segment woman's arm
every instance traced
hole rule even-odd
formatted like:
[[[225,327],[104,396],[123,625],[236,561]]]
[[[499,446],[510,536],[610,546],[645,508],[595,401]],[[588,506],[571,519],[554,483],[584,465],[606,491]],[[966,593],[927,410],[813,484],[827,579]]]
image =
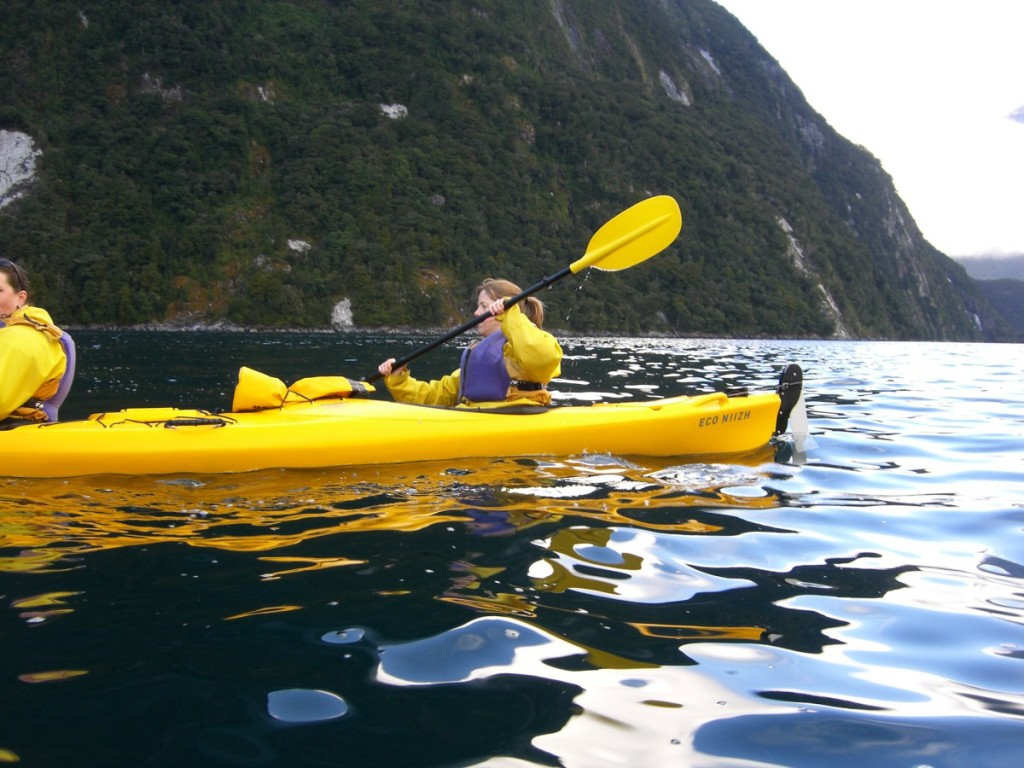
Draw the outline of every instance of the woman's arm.
[[[498,316],[506,339],[504,354],[508,373],[514,379],[545,383],[561,374],[560,364],[562,357],[562,349],[553,335],[539,328],[522,313],[518,305],[514,305]]]
[[[389,391],[395,400],[399,402],[432,405],[452,406],[457,403],[460,376],[458,370],[437,380],[426,382],[415,379],[409,373],[408,369],[402,368],[396,373],[392,373],[385,378],[385,383]]]

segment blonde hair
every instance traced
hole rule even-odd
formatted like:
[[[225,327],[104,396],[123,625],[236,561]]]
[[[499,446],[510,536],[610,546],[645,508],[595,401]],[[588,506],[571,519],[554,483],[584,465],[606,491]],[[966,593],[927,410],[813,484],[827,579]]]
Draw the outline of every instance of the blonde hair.
[[[513,282],[503,279],[487,278],[475,289],[474,299],[481,291],[485,291],[496,299],[506,299],[518,295],[523,290]],[[532,295],[520,301],[521,308],[527,318],[539,328],[543,328],[544,314],[544,306],[542,301]]]

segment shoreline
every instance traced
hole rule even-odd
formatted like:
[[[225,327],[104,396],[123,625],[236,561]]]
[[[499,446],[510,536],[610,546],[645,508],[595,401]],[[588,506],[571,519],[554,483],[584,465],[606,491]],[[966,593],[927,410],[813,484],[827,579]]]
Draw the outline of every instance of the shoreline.
[[[243,326],[228,322],[186,324],[178,323],[149,323],[126,326],[102,324],[92,325],[72,325],[60,326],[71,332],[123,332],[260,334],[265,333],[367,336],[377,334],[387,334],[423,337],[436,337],[450,332],[450,327],[414,327],[396,326],[364,327],[356,326],[343,328],[323,327],[311,328],[264,326]],[[602,338],[613,337],[647,339],[664,339],[781,340],[776,337],[765,335],[749,335],[735,336],[697,333],[660,332],[634,333],[610,330],[590,331],[571,331],[557,328],[548,329],[554,335],[570,338]],[[896,339],[876,338],[850,338],[806,336],[802,337],[787,337],[782,340],[797,341],[900,341]]]

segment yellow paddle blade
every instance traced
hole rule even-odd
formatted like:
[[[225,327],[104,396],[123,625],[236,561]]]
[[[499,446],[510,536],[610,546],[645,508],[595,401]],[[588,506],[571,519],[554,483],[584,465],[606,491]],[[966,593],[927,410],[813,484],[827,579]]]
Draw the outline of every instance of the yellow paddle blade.
[[[663,195],[646,199],[619,214],[602,226],[591,239],[585,255],[570,265],[571,273],[577,273],[589,266],[605,271],[616,271],[628,268],[648,259],[663,250],[675,240],[681,230],[682,218],[679,206],[671,196]]]

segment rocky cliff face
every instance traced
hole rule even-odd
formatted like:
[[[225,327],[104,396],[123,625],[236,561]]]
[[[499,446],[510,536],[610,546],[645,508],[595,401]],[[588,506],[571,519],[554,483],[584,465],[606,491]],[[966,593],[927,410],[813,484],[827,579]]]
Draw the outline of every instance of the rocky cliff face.
[[[37,149],[31,136],[17,131],[0,130],[0,210],[19,198],[26,192],[28,187],[35,178],[36,162],[41,152]]]

